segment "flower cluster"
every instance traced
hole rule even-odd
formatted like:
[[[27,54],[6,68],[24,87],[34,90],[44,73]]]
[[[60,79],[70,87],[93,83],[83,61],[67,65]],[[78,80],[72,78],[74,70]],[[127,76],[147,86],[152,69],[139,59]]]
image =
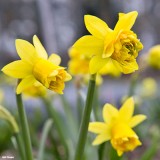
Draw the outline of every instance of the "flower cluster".
[[[97,17],[89,15],[85,15],[84,19],[87,30],[89,31],[91,35],[87,35],[82,37],[76,41],[69,51],[69,55],[71,59],[69,62],[69,72],[73,75],[83,75],[83,81],[88,81],[90,75],[90,81],[88,89],[84,111],[82,117],[80,132],[76,150],[75,151],[75,160],[82,159],[88,130],[98,135],[93,142],[93,145],[98,145],[106,141],[110,140],[113,147],[117,152],[120,157],[125,152],[134,150],[134,149],[142,144],[138,136],[133,129],[133,128],[146,119],[146,115],[137,115],[133,116],[134,108],[134,101],[132,97],[127,99],[119,110],[110,104],[105,104],[103,111],[103,116],[104,122],[89,122],[92,109],[92,105],[93,99],[98,102],[98,100],[94,97],[95,81],[100,84],[102,81],[101,75],[110,74],[114,76],[118,76],[122,73],[127,74],[139,69],[136,60],[140,50],[142,50],[143,46],[135,33],[131,29],[137,17],[138,13],[134,11],[126,14],[122,13],[119,14],[119,19],[114,29],[110,29],[106,23]],[[65,87],[65,82],[71,80],[71,76],[64,67],[60,66],[61,58],[57,54],[53,53],[49,57],[45,49],[36,35],[33,35],[33,45],[25,40],[19,39],[16,40],[16,49],[20,59],[10,63],[2,68],[3,72],[11,77],[19,79],[16,91],[17,104],[19,112],[19,115],[21,122],[22,137],[24,142],[25,156],[28,158],[21,158],[26,159],[33,160],[32,150],[27,121],[22,101],[21,95],[17,95],[23,92],[32,96],[42,96],[46,95],[46,88],[62,95]],[[64,153],[63,157],[68,156],[68,145],[65,140],[67,135],[65,131],[63,132],[64,125],[60,126],[61,121],[59,121],[58,112],[55,111],[51,104],[49,98],[48,100],[43,97],[43,101],[47,108],[48,113],[53,119],[56,128],[62,143],[64,146]],[[16,135],[19,131],[17,124],[11,114],[7,110],[0,106],[0,118],[8,121],[12,126]],[[74,122],[74,121],[67,102],[64,98],[62,101],[65,106],[64,107],[70,122]],[[155,63],[157,54],[158,53],[152,53],[150,64]],[[146,88],[151,89],[147,85],[153,81],[147,81]],[[49,125],[48,130],[44,128],[44,133],[49,131]],[[78,104],[82,99],[78,97]],[[156,88],[153,82],[152,89]],[[159,68],[160,65],[155,65]]]

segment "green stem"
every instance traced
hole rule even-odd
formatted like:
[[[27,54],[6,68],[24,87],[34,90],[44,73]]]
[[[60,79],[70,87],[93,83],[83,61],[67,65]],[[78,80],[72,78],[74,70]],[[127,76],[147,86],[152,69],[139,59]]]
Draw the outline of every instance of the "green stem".
[[[22,132],[22,137],[24,142],[25,154],[27,160],[33,160],[32,149],[29,130],[27,119],[25,110],[23,104],[21,94],[16,94],[16,97],[18,109],[19,116]]]
[[[82,158],[84,150],[86,140],[87,136],[88,128],[90,117],[90,116],[92,109],[92,104],[94,95],[95,83],[96,74],[92,75],[91,76],[88,89],[87,97],[85,106],[82,119],[80,130],[77,146],[75,154],[74,160],[82,160]]]
[[[99,107],[100,109],[99,104],[98,98],[99,99],[98,89],[99,89],[97,85],[95,88],[95,91],[93,103],[94,105],[93,106],[93,110],[94,116],[96,121],[99,121]]]
[[[82,98],[82,96],[80,92],[82,91],[78,90],[77,91],[77,122],[79,127],[81,120],[81,119],[83,112],[84,102]]]
[[[48,114],[53,120],[53,122],[57,130],[60,137],[60,141],[61,140],[66,151],[66,157],[68,157],[68,149],[65,136],[63,135],[65,134],[62,127],[60,122],[59,119],[58,115],[54,107],[52,107],[51,102],[47,99],[43,99],[44,103],[45,103],[46,109],[48,113]]]
[[[98,158],[99,156],[98,160],[103,160],[104,152],[105,148],[105,144],[107,143],[104,143],[100,145],[98,149]]]
[[[42,134],[42,138],[40,144],[38,155],[38,160],[43,160],[44,158],[44,154],[45,144],[47,137],[48,134],[50,129],[51,129],[53,122],[50,118],[49,120],[47,120],[44,126]]]
[[[21,159],[22,160],[26,160],[26,158],[24,154],[24,147],[19,133],[15,133],[14,135],[16,140],[18,149]]]

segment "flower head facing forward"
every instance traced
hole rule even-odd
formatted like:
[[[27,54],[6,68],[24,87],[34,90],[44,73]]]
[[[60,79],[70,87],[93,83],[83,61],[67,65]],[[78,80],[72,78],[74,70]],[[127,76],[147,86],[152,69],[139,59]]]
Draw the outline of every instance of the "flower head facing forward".
[[[120,109],[121,110],[118,110],[110,104],[106,104],[103,109],[103,116],[104,122],[91,122],[89,125],[89,131],[98,134],[94,141],[93,140],[93,145],[98,145],[106,141],[110,140],[112,145],[114,149],[116,149],[119,156],[120,156],[125,152],[134,150],[137,146],[141,145],[141,143],[137,135],[133,130],[132,128],[134,127],[146,119],[146,115],[139,115],[133,116],[134,108],[134,103],[133,98],[128,98],[125,102]]]
[[[139,39],[138,40],[136,35],[131,29],[135,21],[138,14],[135,10],[126,14],[122,13],[119,14],[119,19],[114,29],[115,30],[110,29],[106,23],[100,19],[94,16],[89,15],[85,15],[85,24],[87,29],[92,35],[85,36],[79,39],[73,46],[73,48],[77,48],[82,54],[89,54],[93,57],[90,62],[90,73],[92,74],[97,73],[107,62],[108,64],[108,59],[111,59],[112,61],[120,71],[127,74],[132,72],[138,69],[138,65],[136,61],[137,55],[138,57],[138,53],[143,47],[143,46]]]
[[[16,78],[21,79],[21,81],[17,87],[17,91],[16,89],[17,94],[19,94],[29,87],[34,85],[37,81],[47,88],[56,92],[60,94],[62,94],[65,86],[64,82],[70,80],[71,76],[66,72],[64,67],[59,66],[61,59],[58,55],[52,53],[49,59],[46,51],[39,40],[37,36],[34,36],[33,39],[34,46],[28,42],[20,39],[16,40],[16,47],[19,57],[20,55],[21,60],[18,60],[11,63],[2,68],[2,71],[6,74],[12,77]]]

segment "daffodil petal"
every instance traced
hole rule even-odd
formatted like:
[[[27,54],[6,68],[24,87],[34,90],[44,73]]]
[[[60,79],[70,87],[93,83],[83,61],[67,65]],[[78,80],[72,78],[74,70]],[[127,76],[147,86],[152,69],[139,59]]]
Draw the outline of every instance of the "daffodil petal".
[[[103,83],[103,79],[101,75],[99,74],[97,74],[96,79],[96,85],[98,86],[102,84]]]
[[[54,53],[50,55],[48,59],[49,61],[56,65],[59,65],[61,62],[61,57],[58,55]]]
[[[102,55],[102,58],[106,58],[111,57],[112,53],[113,55],[114,50],[114,46],[112,42],[109,44],[108,45],[106,48],[105,47]],[[106,45],[107,45],[107,44],[106,43]]]
[[[65,81],[68,81],[72,79],[72,76],[66,72],[66,76]]]
[[[114,31],[117,32],[121,31],[122,30],[130,30],[135,22],[136,19],[138,15],[138,12],[137,11],[133,11],[131,12],[130,12],[126,14],[121,14],[119,15],[119,19],[115,27]]]
[[[33,45],[27,41],[21,39],[17,39],[15,42],[17,52],[20,58],[25,61],[31,64],[33,64],[36,57],[38,56],[35,49]]]
[[[131,97],[127,99],[122,106],[119,111],[119,116],[125,120],[127,121],[130,120],[133,114],[134,110],[134,102],[133,97]]]
[[[109,60],[109,58],[103,58],[100,56],[94,56],[91,60],[89,65],[89,69],[91,74],[94,74],[98,72],[106,65]]]
[[[99,134],[95,139],[92,144],[93,145],[97,145],[101,144],[106,141],[110,140],[110,138],[111,138],[109,134],[102,133],[104,134]]]
[[[108,31],[110,30],[107,24],[103,21],[97,17],[95,16],[89,15],[85,15],[84,18],[85,24],[88,31],[94,36],[101,39],[104,39]]]
[[[128,63],[128,61],[126,64],[122,64],[118,62],[117,61],[112,59],[112,60],[114,64],[122,73],[127,74],[131,73],[137,70],[138,70],[139,67],[136,61],[136,60],[132,62]]]
[[[48,55],[45,49],[36,35],[34,35],[33,38],[33,43],[37,52],[37,53],[40,58],[47,59],[48,57]]]
[[[24,90],[29,87],[33,85],[34,85],[34,84],[36,81],[36,79],[31,75],[27,77],[21,80],[21,81],[17,87],[16,92],[18,94],[22,93],[23,91]]]
[[[128,62],[125,64],[120,64],[122,69],[122,72],[125,74],[131,73],[135,71],[135,70],[139,70],[137,69],[139,68],[137,63],[135,59],[133,62],[129,62],[128,64]]]
[[[121,74],[120,70],[115,66],[111,58],[110,61],[101,69],[99,73],[102,75],[110,74],[111,75],[117,77],[119,77]]]
[[[85,36],[84,36],[77,40],[72,47],[78,50],[79,53],[92,57],[90,56],[94,55],[98,55],[102,54],[104,46],[104,44],[103,40],[101,40],[93,36],[89,35]]]
[[[107,103],[107,105],[106,103],[103,109],[103,117],[104,121],[108,124],[111,124],[112,120],[114,120],[118,115],[119,114],[118,109],[110,104]]]
[[[90,121],[88,130],[91,132],[99,134],[107,131],[108,129],[108,127],[105,123],[101,122],[91,122]]]
[[[123,152],[119,150],[117,150],[117,152],[118,156],[122,156]]]
[[[24,61],[20,60],[18,60],[13,62],[12,62],[2,68],[2,71],[9,76],[16,78],[19,78],[20,79],[25,77],[31,74],[32,74],[32,65],[29,64]]]
[[[147,118],[145,115],[140,115],[142,114],[134,116],[133,116],[130,121],[129,124],[131,128],[135,127],[136,126]]]
[[[113,64],[117,67],[120,72],[123,72],[123,69],[121,65],[119,64],[121,63],[119,63],[115,60],[112,59]]]
[[[119,19],[123,17],[125,14],[126,13],[119,13]]]
[[[71,47],[68,51],[68,53],[71,59],[72,58],[78,58],[80,54],[77,50],[76,48]]]

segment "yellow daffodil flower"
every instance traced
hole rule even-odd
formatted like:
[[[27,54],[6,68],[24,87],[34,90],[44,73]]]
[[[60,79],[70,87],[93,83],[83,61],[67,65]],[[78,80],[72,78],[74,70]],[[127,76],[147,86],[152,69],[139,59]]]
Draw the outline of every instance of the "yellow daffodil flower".
[[[148,58],[148,62],[150,66],[156,69],[160,69],[160,62],[159,64],[160,60],[160,45],[155,45],[157,46],[154,46],[150,49],[148,55],[149,53]]]
[[[93,145],[98,145],[106,141],[110,140],[112,145],[114,149],[116,149],[119,156],[120,156],[125,152],[134,150],[136,147],[141,145],[141,143],[137,135],[133,130],[132,128],[133,128],[146,119],[146,115],[137,115],[133,116],[134,108],[134,101],[132,97],[127,99],[119,110],[111,105],[112,104],[105,104],[104,108],[103,109],[103,116],[104,122],[91,122],[89,125],[89,131],[98,134],[94,141],[93,140]]]
[[[47,93],[46,87],[44,87],[41,83],[37,81],[34,85],[29,87],[24,90],[23,89],[23,93],[27,96],[34,97],[44,97]]]
[[[73,48],[69,49],[69,55],[71,59],[70,60],[68,64],[68,68],[69,72],[73,75],[80,75],[78,74],[82,75],[89,74],[89,62],[91,58],[91,57],[86,55],[80,54],[80,52],[76,49]]]
[[[76,75],[80,76],[85,83],[89,81],[89,65],[91,58],[89,55],[80,54],[80,52],[74,48],[71,48],[69,51],[69,55],[71,59],[70,60],[68,65],[69,67],[69,73],[73,74],[71,75]],[[97,85],[101,85],[103,81],[101,75],[107,75],[107,74],[111,75],[115,77],[119,77],[121,74],[121,72],[115,67],[111,61],[108,61],[108,62],[98,73],[96,77],[96,83]]]
[[[59,66],[61,59],[58,55],[54,54],[50,54],[49,59],[46,51],[44,48],[36,35],[34,35],[33,38],[33,42],[34,46],[30,43],[26,41],[21,39],[17,39],[16,42],[16,47],[18,54],[21,59],[13,62],[9,64],[2,68],[2,71],[6,74],[12,77],[16,78],[21,79],[21,80],[18,86],[17,85],[16,93],[19,94],[25,90],[27,88],[34,85],[37,81],[47,88],[60,94],[63,94],[63,90],[65,86],[64,82],[70,80],[71,76],[66,72],[64,67]]]
[[[78,75],[82,81],[82,82],[87,83],[88,83],[89,79],[90,79],[89,70],[89,63],[91,58],[89,57],[86,56],[88,55],[83,55],[78,52],[79,51],[73,48],[72,47],[69,51],[69,55],[71,59],[70,60],[68,64],[69,68],[68,66],[69,73],[71,73],[73,75]],[[96,83],[97,85],[101,85],[103,81],[103,80],[100,74],[97,74],[96,79]]]
[[[135,10],[126,14],[122,13],[119,14],[119,19],[114,29],[115,30],[110,29],[106,23],[100,19],[94,16],[89,15],[85,15],[84,19],[87,30],[92,34],[81,37],[79,40],[77,40],[73,46],[73,48],[77,49],[82,55],[86,55],[92,57],[92,58],[89,64],[89,69],[91,74],[97,73],[97,72],[105,66],[108,62],[109,61],[113,63],[120,71],[126,74],[129,73],[133,72],[138,69],[138,65],[136,61],[137,55],[138,57],[138,52],[144,47],[138,38],[137,40],[137,36],[131,29],[135,21],[138,14]]]
[[[158,86],[157,82],[155,81],[156,80],[150,77],[147,77],[149,78],[145,78],[142,82],[141,89],[141,96],[146,97],[154,97],[155,96],[157,92]]]
[[[70,58],[69,65],[69,72],[73,75],[88,75],[89,73],[89,63],[91,59],[91,56],[82,54],[77,50],[75,48],[71,48],[69,51],[69,55],[71,59]],[[116,77],[120,76],[120,72],[121,73],[111,61],[107,61],[109,62],[105,65],[104,66],[98,73],[101,75],[106,75],[108,74]]]

